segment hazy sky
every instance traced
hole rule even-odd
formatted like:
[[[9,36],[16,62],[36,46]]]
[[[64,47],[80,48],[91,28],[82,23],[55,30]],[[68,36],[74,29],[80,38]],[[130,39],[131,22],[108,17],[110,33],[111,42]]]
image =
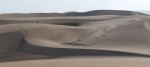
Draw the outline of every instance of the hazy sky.
[[[39,12],[59,12],[76,11],[80,11],[80,12],[84,11],[95,10],[105,9],[120,10],[150,10],[150,0],[0,0],[0,13],[22,13]]]

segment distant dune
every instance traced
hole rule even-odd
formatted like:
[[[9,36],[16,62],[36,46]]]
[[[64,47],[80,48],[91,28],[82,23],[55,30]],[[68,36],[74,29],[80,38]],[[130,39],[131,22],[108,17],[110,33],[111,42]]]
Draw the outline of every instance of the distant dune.
[[[0,18],[21,18],[36,17],[55,17],[70,16],[89,16],[104,15],[119,15],[124,16],[139,15],[146,15],[146,14],[138,12],[130,11],[116,10],[93,10],[95,11],[81,12],[73,12],[59,13],[35,13],[23,14],[19,13],[21,14],[17,13],[11,14],[2,14],[1,13]]]
[[[118,15],[125,16],[138,15],[147,15],[139,12],[130,11],[116,10],[95,10],[95,11],[81,12],[70,12],[63,14],[66,16],[90,16],[103,15]]]

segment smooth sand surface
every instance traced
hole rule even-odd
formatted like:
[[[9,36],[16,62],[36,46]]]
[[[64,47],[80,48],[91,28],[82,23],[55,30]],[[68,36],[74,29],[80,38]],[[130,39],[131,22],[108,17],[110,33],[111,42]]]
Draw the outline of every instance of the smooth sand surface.
[[[149,61],[150,55],[150,35],[150,21],[150,17],[148,16],[139,16],[141,15],[129,16],[105,15],[103,16],[98,16],[66,17],[49,17],[27,18],[12,18],[2,19],[4,22],[8,21],[9,23],[0,22],[1,23],[0,28],[0,67],[55,67],[86,67],[98,66],[109,67],[128,67],[126,66],[133,67],[149,67],[150,65],[150,59]],[[56,23],[56,22],[52,22],[51,19],[58,20],[60,20],[56,21],[62,23],[68,21],[66,20],[72,21],[76,21],[82,19],[81,25],[77,26],[69,26],[59,25],[49,24],[52,23]],[[43,24],[42,21],[38,23],[35,22],[40,20],[43,20]],[[16,23],[13,21],[21,21],[23,22],[18,22]],[[30,23],[26,21],[31,21],[29,22],[35,21],[32,23]],[[61,20],[65,19],[65,21],[60,21],[61,18]],[[46,24],[44,20],[46,20],[47,23]],[[48,19],[49,21],[48,23],[47,21]]]
[[[150,66],[149,62],[150,64],[150,60],[146,58],[136,58],[132,57],[126,58],[116,58],[106,57],[102,57],[100,58],[86,58],[78,59],[80,58],[74,59],[55,59],[53,60],[49,59],[45,60],[38,60],[24,61],[10,62],[0,63],[0,66],[3,67],[13,67],[11,66],[18,67],[28,67],[26,66],[33,67],[101,67],[99,66],[106,67],[148,67]]]

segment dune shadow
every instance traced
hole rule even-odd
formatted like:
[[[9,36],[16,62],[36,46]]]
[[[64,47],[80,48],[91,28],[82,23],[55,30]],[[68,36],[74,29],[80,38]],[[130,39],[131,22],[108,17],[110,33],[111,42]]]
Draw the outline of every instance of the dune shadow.
[[[101,56],[99,57],[104,56],[120,56],[118,57],[122,56],[126,56],[139,57],[145,57],[149,58],[150,56],[150,55],[142,54],[134,53],[126,52],[118,51],[108,50],[94,49],[83,49],[69,48],[58,48],[44,47],[36,46],[32,45],[25,43],[27,44],[23,44],[25,45],[19,48],[21,49],[17,50],[20,52],[32,54],[41,55],[49,56],[57,58],[62,57],[77,56]]]
[[[128,52],[116,51],[108,50],[88,49],[84,49],[68,48],[58,48],[44,47],[31,45],[26,42],[23,40],[21,44],[23,44],[19,46],[19,49],[15,52],[4,54],[0,54],[0,62],[11,62],[18,61],[33,60],[48,59],[53,59],[67,57],[82,57],[80,56],[89,57],[87,56],[91,57],[95,57],[93,56],[100,57],[141,57],[150,58],[150,55],[143,54],[133,53]]]
[[[35,48],[35,46],[31,49],[35,49],[30,51],[26,50],[19,51],[21,52],[34,54],[43,55],[49,56],[60,57],[75,56],[128,56],[143,57],[150,57],[150,55],[139,54],[135,53],[124,52],[118,51],[103,50],[86,49],[76,49],[62,48],[53,48],[39,47],[36,46]]]
[[[21,61],[31,60],[35,60],[46,59],[55,59],[53,58],[54,57],[41,55],[31,54],[19,52],[11,52],[13,53],[0,54],[0,63],[7,62]]]

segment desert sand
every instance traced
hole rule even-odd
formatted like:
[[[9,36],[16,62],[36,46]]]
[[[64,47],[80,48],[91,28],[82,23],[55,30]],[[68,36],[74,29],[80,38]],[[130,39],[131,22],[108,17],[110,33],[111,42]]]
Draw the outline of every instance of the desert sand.
[[[107,15],[85,16],[75,16],[47,17],[25,17],[17,18],[19,17],[0,18],[0,67],[72,67],[100,67],[98,66],[107,67],[149,67],[150,65],[150,20],[150,16],[146,15],[138,15],[134,14],[136,15],[125,16],[121,15]],[[64,23],[67,22],[77,22],[81,25],[77,26],[72,26],[60,25],[52,24],[55,23]]]

